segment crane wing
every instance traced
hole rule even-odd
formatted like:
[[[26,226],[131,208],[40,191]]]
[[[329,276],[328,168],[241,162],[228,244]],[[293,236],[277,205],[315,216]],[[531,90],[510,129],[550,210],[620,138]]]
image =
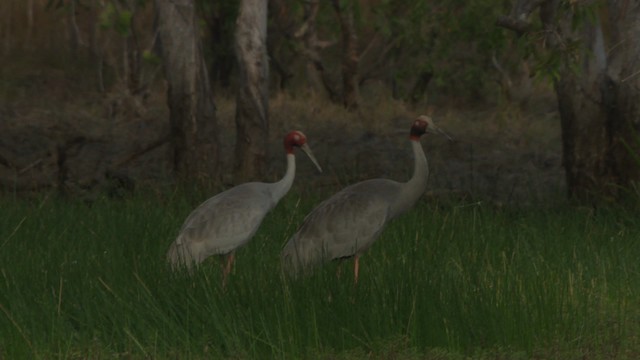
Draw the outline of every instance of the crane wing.
[[[283,252],[283,259],[295,268],[300,267],[307,267],[328,260],[352,256],[369,248],[382,231],[390,217],[390,201],[397,193],[397,183],[386,180],[370,180],[346,188],[325,201],[313,210],[305,219],[303,224],[284,247]]]
[[[246,186],[251,184],[244,184],[217,195],[206,201],[193,211],[185,221],[176,242],[179,244],[192,246],[197,245],[207,247],[204,251],[208,256],[214,254],[224,254],[248,242],[259,227],[264,217],[273,206],[273,203],[268,195],[253,186]]]

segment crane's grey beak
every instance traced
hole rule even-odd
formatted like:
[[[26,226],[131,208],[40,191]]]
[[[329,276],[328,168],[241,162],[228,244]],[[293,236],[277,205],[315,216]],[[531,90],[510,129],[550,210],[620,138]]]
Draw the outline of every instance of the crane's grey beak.
[[[317,161],[311,150],[309,146],[305,143],[306,144],[301,145],[300,148],[303,152],[304,151],[318,169],[321,173],[322,172],[322,168],[321,167]]]
[[[453,141],[454,139],[448,134],[440,128],[434,125],[435,124],[429,124],[431,125],[427,127],[427,132],[429,132],[431,133],[445,136],[449,141]]]

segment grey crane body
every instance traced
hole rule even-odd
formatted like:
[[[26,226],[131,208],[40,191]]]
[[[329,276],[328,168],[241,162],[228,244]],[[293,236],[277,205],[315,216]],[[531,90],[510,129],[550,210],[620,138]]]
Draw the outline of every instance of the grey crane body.
[[[389,221],[410,209],[425,191],[428,177],[428,166],[425,154],[419,142],[419,136],[426,132],[428,126],[439,131],[428,117],[420,116],[412,128],[411,142],[415,161],[413,177],[407,182],[403,183],[385,179],[372,179],[349,186],[318,205],[305,219],[302,225],[286,244],[281,254],[284,268],[294,274],[329,260],[355,256],[355,274],[357,282],[358,270],[358,256],[370,247],[379,236]],[[415,135],[413,127],[423,126],[422,132]]]
[[[273,183],[254,182],[242,184],[218,194],[207,200],[191,212],[183,224],[179,234],[170,246],[167,255],[167,261],[175,268],[184,267],[188,268],[201,263],[208,257],[214,255],[229,255],[224,272],[223,284],[230,270],[234,252],[238,248],[246,244],[255,234],[267,213],[272,210],[292,186],[295,175],[295,157],[293,153],[293,147],[300,147],[321,171],[320,167],[306,143],[306,139],[302,133],[297,131],[292,131],[285,138],[285,144],[287,163],[287,169],[284,176],[280,181]]]
[[[269,188],[271,184],[255,182],[240,185],[219,194],[207,200],[192,212],[185,221],[176,240],[172,244],[168,256],[172,264],[184,263],[188,266],[191,261],[198,264],[211,255],[224,255],[246,244],[254,235],[267,213],[274,208],[279,200]]]
[[[319,205],[306,217],[302,226],[285,245],[282,254],[285,265],[295,272],[309,268],[328,260],[350,257],[363,252],[369,248],[380,234],[388,221],[395,217],[393,207],[389,205],[394,198],[393,194],[399,193],[400,184],[391,180],[381,179],[374,179],[355,184],[344,189]]]

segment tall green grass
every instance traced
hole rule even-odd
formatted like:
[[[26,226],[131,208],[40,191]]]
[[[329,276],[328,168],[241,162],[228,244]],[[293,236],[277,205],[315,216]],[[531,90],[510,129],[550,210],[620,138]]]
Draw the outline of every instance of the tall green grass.
[[[100,200],[91,204],[46,198],[28,201],[2,197],[0,211],[0,358],[322,358],[438,358],[491,357],[498,353],[512,357],[599,358],[633,358],[640,355],[640,221],[634,213],[623,209],[588,211],[566,206],[547,209],[498,210],[484,205],[419,204],[414,210],[391,224],[361,261],[360,282],[354,287],[351,261],[327,264],[310,276],[293,280],[281,276],[278,251],[316,201],[291,194],[269,215],[251,243],[237,252],[235,267],[226,288],[222,289],[220,260],[213,258],[192,274],[171,273],[164,262],[164,253],[187,215],[203,198],[174,193],[171,197],[141,196],[124,200]]]

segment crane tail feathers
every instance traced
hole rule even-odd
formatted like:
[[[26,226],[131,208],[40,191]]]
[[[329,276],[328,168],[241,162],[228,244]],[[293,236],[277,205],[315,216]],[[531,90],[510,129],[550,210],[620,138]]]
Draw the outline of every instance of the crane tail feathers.
[[[166,258],[168,263],[171,265],[172,270],[176,271],[182,268],[186,268],[187,270],[191,270],[192,266],[198,262],[190,250],[185,244],[181,244],[177,239],[170,246],[167,252]]]
[[[283,269],[285,273],[291,276],[296,277],[301,274],[310,272],[314,267],[322,262],[324,258],[323,253],[312,247],[306,246],[304,244],[300,244],[296,239],[291,239],[285,246],[281,254],[281,260]]]

